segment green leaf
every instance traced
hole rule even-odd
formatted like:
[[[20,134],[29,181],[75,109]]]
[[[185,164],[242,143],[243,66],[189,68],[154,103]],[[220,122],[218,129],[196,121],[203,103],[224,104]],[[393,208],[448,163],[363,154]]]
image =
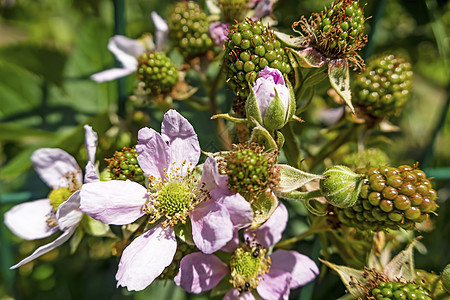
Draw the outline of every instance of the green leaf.
[[[278,185],[274,189],[274,191],[279,192],[289,192],[297,189],[309,182],[316,179],[320,179],[324,176],[305,172],[291,166],[283,164],[275,164],[275,172],[279,173],[280,177]]]
[[[326,73],[324,69],[318,69],[316,73],[315,71],[312,75],[306,77],[303,83],[304,86],[306,87],[310,87],[318,84],[322,81],[328,76],[327,71]]]
[[[318,68],[322,66],[326,61],[326,57],[314,48],[313,47],[309,47],[299,51],[292,49],[288,48],[287,50],[292,53],[297,60],[300,66],[306,68]]]
[[[343,99],[348,106],[349,106],[354,114],[354,108],[351,101],[350,79],[348,61],[345,59],[334,59],[329,61],[328,72],[329,79],[331,84],[334,89]]]
[[[258,199],[253,202],[251,206],[254,213],[252,225],[246,231],[254,230],[258,228],[265,223],[268,219],[273,213],[277,207],[279,202],[277,197],[270,191],[266,191],[259,196]]]
[[[297,36],[297,37],[292,36],[294,35],[290,35],[282,32],[276,31],[274,31],[275,34],[277,38],[289,47],[293,47],[297,48],[301,47],[305,40],[305,38]]]
[[[414,265],[413,252],[414,244],[422,237],[418,237],[410,243],[407,249],[403,250],[392,259],[384,268],[383,273],[392,280],[398,278],[402,278],[408,281],[413,280],[415,276],[414,271]]]
[[[329,267],[337,272],[348,291],[352,295],[357,298],[360,297],[365,300],[365,294],[360,285],[364,286],[368,284],[367,280],[364,276],[364,271],[359,270],[344,266],[339,266],[319,258],[319,260],[325,264]]]
[[[0,179],[11,180],[19,175],[31,167],[32,163],[31,164],[30,158],[32,154],[38,147],[34,147],[30,148],[27,148],[18,154],[8,162],[8,164],[4,166],[0,169]]]
[[[8,141],[12,141],[19,140],[23,143],[23,139],[37,138],[47,140],[54,139],[56,134],[43,130],[33,128],[15,123],[0,123],[0,127],[3,129],[0,132],[0,142]]]

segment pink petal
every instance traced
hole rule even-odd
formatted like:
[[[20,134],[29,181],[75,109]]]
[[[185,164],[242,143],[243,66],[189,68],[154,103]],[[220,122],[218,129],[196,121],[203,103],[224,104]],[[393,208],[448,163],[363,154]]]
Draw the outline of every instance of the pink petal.
[[[7,227],[16,235],[24,239],[29,240],[39,239],[47,237],[59,230],[59,226],[51,227],[47,225],[46,221],[51,215],[53,209],[49,199],[42,199],[16,205],[6,212],[4,221]]]
[[[246,292],[241,294],[235,288],[231,288],[224,297],[223,300],[255,300],[255,298],[250,292]]]
[[[263,18],[270,15],[272,12],[272,7],[271,0],[260,0],[254,9],[253,16],[252,14],[252,19],[255,20]]]
[[[137,64],[138,66],[137,57],[145,52],[145,48],[141,43],[136,40],[129,38],[125,36],[117,35],[110,38],[108,45],[108,49],[113,53],[117,60],[121,62],[125,69],[132,69],[137,70]]]
[[[239,246],[239,241],[238,230],[234,230],[232,239],[223,247],[219,250],[231,253],[235,251]]]
[[[262,275],[263,280],[259,282],[257,289],[258,294],[264,299],[270,300],[281,299],[288,299],[289,293],[289,288],[291,280],[291,275],[284,271],[276,269],[271,268],[269,273]]]
[[[136,68],[114,68],[99,72],[94,74],[90,76],[91,79],[97,82],[103,82],[110,81],[127,76],[133,73],[137,70],[137,66]]]
[[[80,186],[82,182],[81,171],[75,159],[69,153],[57,148],[42,148],[37,150],[32,154],[31,159],[34,165],[36,171],[44,182],[50,187],[54,189],[61,187],[68,187],[73,185],[73,175],[75,175],[75,179]]]
[[[45,254],[49,252],[62,244],[70,238],[73,234],[76,228],[72,228],[71,230],[65,232],[52,242],[38,248],[29,256],[10,268],[10,269],[14,269],[19,267]]]
[[[240,194],[236,193],[229,195],[220,189],[215,189],[209,192],[214,200],[217,202],[222,204],[228,212],[230,216],[232,224],[234,229],[238,229],[250,226],[253,220],[253,211],[249,202],[244,199]]]
[[[154,11],[151,14],[152,19],[156,29],[155,36],[156,51],[162,51],[163,47],[167,40],[168,36],[168,32],[169,30],[168,25],[164,19]]]
[[[98,137],[96,132],[94,131],[93,131],[92,127],[88,125],[84,125],[85,133],[85,145],[88,157],[88,161],[94,164],[95,162],[95,153],[96,153]]]
[[[290,288],[292,289],[306,284],[316,278],[319,273],[319,270],[316,264],[310,258],[295,251],[277,250],[271,254],[272,267],[270,272],[274,269],[281,270],[288,273],[292,275],[292,280],[290,283]]]
[[[92,162],[88,161],[88,162],[85,168],[84,183],[87,183],[99,181],[100,179],[96,169]]]
[[[129,291],[135,290],[137,291],[145,289],[149,285],[157,278],[172,261],[176,251],[177,245],[176,238],[172,227],[163,228],[161,224],[136,238],[130,245],[125,248],[121,258],[116,276],[117,286],[127,287]]]
[[[165,172],[164,170],[168,171],[170,160],[169,148],[159,133],[152,129],[146,127],[139,130],[138,135],[138,144],[136,145],[136,149],[138,154],[137,159],[141,168],[147,176],[151,177],[155,177],[156,179],[165,178]]]
[[[197,136],[191,124],[175,110],[172,109],[165,113],[162,123],[161,132],[162,137],[169,147],[171,169],[182,168],[181,174],[185,174],[189,166],[192,168],[197,165],[200,155],[200,147]],[[176,163],[173,166],[172,163]]]
[[[224,190],[228,190],[227,181],[227,175],[220,175],[218,171],[217,162],[213,157],[208,157],[205,162],[203,166],[203,170],[201,180],[202,184],[205,183],[204,190],[210,191],[218,187]]]
[[[129,181],[113,180],[111,181],[101,181],[84,184],[81,189],[80,195],[81,199],[80,204],[80,210],[95,219],[107,224],[113,224],[118,225],[129,224],[133,222],[144,214],[143,207],[148,198],[147,191],[145,187],[135,182]]]
[[[197,247],[205,254],[210,254],[222,248],[233,236],[233,225],[230,219],[230,216],[227,210],[213,199],[208,199],[189,213],[192,225],[192,231],[193,239]]]
[[[214,255],[208,255],[200,252],[196,252],[186,256],[181,260],[179,272],[174,279],[175,283],[188,292],[197,294],[206,291],[210,290],[216,286],[224,276],[229,273],[229,267]]]
[[[287,225],[288,217],[288,213],[286,208],[280,201],[278,206],[268,220],[260,227],[253,231],[243,233],[245,237],[252,238],[255,234],[255,238],[263,247],[268,248],[276,243],[281,240],[282,234]]]
[[[73,193],[68,199],[59,206],[56,213],[56,217],[60,230],[67,231],[73,228],[77,227],[82,218],[83,214],[79,209],[80,205],[80,191],[78,190]]]

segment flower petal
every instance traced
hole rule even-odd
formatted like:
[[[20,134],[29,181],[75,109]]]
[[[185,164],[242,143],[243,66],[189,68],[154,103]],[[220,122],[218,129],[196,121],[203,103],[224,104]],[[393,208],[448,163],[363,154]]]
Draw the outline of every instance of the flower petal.
[[[255,20],[263,18],[270,15],[272,12],[272,6],[271,4],[272,0],[262,0],[260,1],[259,1],[254,10],[254,12],[252,16],[252,19]]]
[[[274,269],[281,270],[285,272],[290,273],[292,277],[292,281],[290,283],[290,288],[292,289],[306,284],[313,280],[319,274],[319,270],[316,264],[310,258],[295,251],[277,250],[271,254],[271,270],[269,273]]]
[[[192,233],[194,242],[201,251],[206,254],[210,254],[222,248],[233,236],[233,225],[230,219],[230,216],[226,208],[213,199],[210,198],[198,206],[189,213],[192,225]]]
[[[79,182],[75,183],[80,186],[82,182],[81,171],[75,159],[69,153],[57,148],[42,148],[37,150],[32,154],[31,159],[32,162],[36,171],[44,182],[50,187],[54,189],[61,187],[66,187],[73,186],[75,180]]]
[[[138,154],[137,159],[141,168],[147,176],[151,177],[155,177],[156,179],[165,178],[165,174],[164,170],[168,171],[170,161],[169,148],[159,133],[154,130],[146,127],[139,130],[138,135],[138,144],[136,145],[136,149]]]
[[[264,299],[268,299],[272,300],[279,299],[288,299],[289,293],[289,288],[291,280],[291,275],[283,270],[275,269],[270,268],[269,273],[262,275],[263,280],[260,281],[257,287],[257,291],[260,296]]]
[[[249,292],[246,292],[241,294],[234,288],[233,288],[229,290],[224,297],[223,300],[255,300],[254,296]]]
[[[231,253],[235,251],[239,246],[239,237],[238,230],[234,230],[232,239],[223,247],[219,250]]]
[[[164,19],[154,11],[151,14],[152,19],[156,29],[155,35],[156,51],[162,51],[163,47],[167,40],[169,30],[168,25]]]
[[[53,209],[49,199],[42,199],[16,205],[4,214],[5,219],[4,222],[9,229],[16,235],[24,239],[29,240],[39,239],[47,237],[59,230],[59,226],[52,227],[48,226],[46,222],[50,215]]]
[[[118,61],[122,63],[123,67],[130,70],[130,69],[137,70],[137,64],[138,66],[137,57],[146,51],[145,50],[144,46],[136,40],[128,38],[127,36],[117,35],[110,38],[108,45],[108,49],[112,52]]]
[[[68,231],[72,228],[76,228],[81,220],[83,215],[83,213],[79,210],[80,204],[80,191],[78,190],[73,193],[68,199],[59,206],[56,213],[56,217],[60,230],[64,231]]]
[[[56,239],[52,242],[38,248],[29,256],[10,268],[10,269],[14,269],[19,267],[45,254],[49,252],[62,244],[70,238],[73,234],[76,228],[72,228],[72,229],[64,232]]]
[[[113,181],[101,181],[84,184],[81,189],[80,195],[81,199],[80,204],[80,210],[95,219],[107,224],[113,224],[118,225],[129,224],[133,222],[144,214],[142,208],[148,197],[146,188],[139,184],[131,181],[111,180]]]
[[[196,252],[185,256],[182,260],[181,259],[179,272],[174,279],[175,283],[188,292],[197,294],[206,291],[210,290],[216,286],[224,276],[229,273],[229,267],[214,255],[208,255],[200,252]]]
[[[163,228],[161,224],[136,238],[130,245],[125,248],[121,258],[116,276],[117,286],[124,286],[130,291],[135,290],[137,291],[142,290],[152,283],[155,278],[157,278],[172,261],[176,251],[177,245],[176,238],[172,227]]]
[[[96,169],[92,162],[88,161],[88,162],[85,168],[84,183],[87,183],[99,181],[100,179]]]
[[[217,160],[212,157],[208,157],[205,162],[203,166],[203,170],[201,180],[201,184],[204,184],[204,190],[210,191],[218,187],[224,190],[228,190],[227,181],[227,175],[223,175],[219,174],[217,164]],[[230,194],[232,193],[230,190]]]
[[[99,72],[94,74],[90,76],[91,79],[97,82],[103,82],[110,81],[123,77],[127,76],[131,74],[137,70],[137,66],[136,68],[114,68]]]
[[[97,146],[98,137],[97,132],[93,131],[92,127],[88,125],[84,125],[85,133],[85,145],[88,157],[88,161],[92,163],[93,165],[95,162],[95,157]]]
[[[189,167],[193,168],[197,165],[200,155],[200,147],[197,135],[189,122],[175,110],[171,109],[164,116],[161,129],[161,135],[164,140],[169,146],[170,159],[171,169],[182,168],[182,175],[186,172]],[[176,163],[173,166],[172,163]]]
[[[268,248],[280,241],[283,232],[286,227],[288,219],[288,213],[286,208],[280,201],[278,206],[270,217],[262,226],[257,229],[253,231],[245,232],[244,236],[251,239],[255,234],[255,238],[263,247]]]
[[[222,204],[228,212],[230,216],[233,225],[233,229],[238,229],[250,226],[253,220],[253,211],[249,202],[243,198],[240,194],[236,193],[229,195],[220,189],[215,189],[211,191],[210,190],[210,194],[215,201]]]

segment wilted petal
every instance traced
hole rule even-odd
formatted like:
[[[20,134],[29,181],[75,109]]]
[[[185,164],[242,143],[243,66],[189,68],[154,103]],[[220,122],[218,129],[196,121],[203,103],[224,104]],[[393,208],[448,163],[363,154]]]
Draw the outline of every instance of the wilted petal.
[[[24,239],[29,240],[39,239],[47,237],[59,230],[59,226],[53,227],[48,226],[46,222],[51,215],[53,209],[49,199],[42,199],[16,205],[6,212],[4,216],[5,220],[4,221],[8,228],[16,235]]]
[[[272,12],[271,0],[260,0],[254,10],[254,12],[252,16],[252,19],[260,19],[270,15]]]
[[[283,232],[286,227],[288,219],[288,213],[286,208],[280,201],[278,206],[270,217],[262,226],[257,229],[253,231],[245,232],[244,237],[252,238],[255,234],[255,238],[263,247],[268,248],[280,241]]]
[[[277,250],[271,254],[271,269],[269,273],[272,272],[272,269],[277,270],[281,270],[292,275],[292,280],[290,283],[290,288],[292,289],[306,284],[316,278],[319,273],[319,270],[316,264],[310,258],[295,251]]]
[[[219,174],[217,164],[217,160],[212,157],[208,157],[205,162],[203,166],[201,181],[202,184],[205,184],[204,187],[205,190],[210,191],[218,187],[223,190],[228,190],[227,181],[227,175],[223,175]]]
[[[144,46],[136,40],[129,38],[125,36],[117,35],[110,38],[108,45],[108,49],[112,52],[118,61],[122,63],[123,67],[126,69],[130,69],[137,70],[137,66],[138,64],[137,59],[145,50]]]
[[[209,199],[202,203],[189,213],[192,225],[192,231],[193,239],[198,249],[199,249],[206,254],[210,254],[222,248],[232,237],[233,225],[230,219],[230,216],[226,208],[213,199]]]
[[[97,172],[95,167],[92,162],[88,161],[87,166],[86,164],[85,170],[84,183],[87,183],[99,181],[100,179]]]
[[[49,252],[62,244],[70,238],[73,234],[76,228],[72,228],[72,229],[64,232],[56,239],[52,242],[38,248],[29,256],[10,268],[10,269],[14,269],[19,267],[45,254]]]
[[[91,79],[97,82],[103,82],[110,81],[123,77],[127,76],[131,74],[137,70],[137,66],[136,68],[114,68],[99,72],[94,74],[90,76]]]
[[[168,171],[170,160],[169,148],[159,133],[154,130],[146,127],[139,130],[138,135],[138,143],[136,146],[136,150],[138,155],[137,158],[140,166],[146,175],[150,177],[154,177],[157,179],[161,178],[165,179],[165,174],[164,170]]]
[[[155,25],[156,31],[155,33],[156,51],[162,51],[163,47],[167,40],[168,36],[169,29],[167,24],[165,20],[159,15],[154,11],[151,14],[152,19]]]
[[[238,229],[250,226],[253,221],[253,211],[249,202],[243,198],[240,194],[236,193],[229,195],[225,193],[220,189],[215,189],[209,192],[214,200],[218,203],[222,204],[228,212],[230,216],[232,224],[234,229]]]
[[[80,205],[80,191],[78,190],[73,193],[68,199],[59,206],[56,213],[56,217],[60,230],[66,231],[74,227],[77,227],[82,218],[83,214],[79,209]]]
[[[121,258],[116,276],[117,286],[127,287],[129,291],[135,290],[137,291],[142,290],[152,283],[154,279],[158,277],[172,261],[176,251],[177,245],[176,238],[172,227],[163,228],[161,224],[138,237],[128,246],[124,250]]]
[[[175,283],[188,292],[197,294],[211,289],[215,287],[225,275],[229,274],[229,267],[214,255],[209,255],[198,252],[196,253],[188,254],[181,260],[179,272],[174,279]]]
[[[139,184],[131,181],[111,180],[113,181],[101,181],[84,184],[81,189],[80,195],[81,199],[80,204],[80,210],[95,219],[107,224],[113,224],[118,225],[129,224],[133,222],[144,214],[142,209],[148,197],[146,188]]]
[[[44,182],[50,187],[54,189],[61,187],[68,187],[72,185],[74,178],[80,185],[82,181],[81,171],[75,159],[69,153],[57,148],[42,148],[37,150],[32,154],[31,159],[32,162],[36,171]]]
[[[194,168],[197,164],[200,156],[200,147],[197,135],[189,122],[175,110],[171,109],[164,116],[161,129],[161,135],[165,142],[169,145],[170,163],[172,169],[179,167],[182,167],[182,163],[186,166],[181,170],[184,175],[189,165]],[[176,163],[173,166],[172,163]]]
[[[228,33],[228,29],[229,23],[225,22],[214,22],[210,24],[209,29],[209,34],[215,45],[222,47],[227,39]]]
[[[240,294],[235,288],[233,288],[229,290],[224,297],[223,300],[255,300],[254,296],[249,292],[244,293]]]
[[[84,125],[85,133],[85,145],[88,157],[88,161],[94,164],[95,162],[95,157],[97,146],[98,137],[96,132],[94,131],[93,131],[92,127],[88,125]]]
[[[263,279],[259,283],[257,289],[258,294],[264,299],[269,299],[273,300],[280,299],[278,300],[284,299],[288,299],[289,294],[289,290],[291,279],[291,275],[284,271],[276,269],[271,268],[269,273],[261,275]]]

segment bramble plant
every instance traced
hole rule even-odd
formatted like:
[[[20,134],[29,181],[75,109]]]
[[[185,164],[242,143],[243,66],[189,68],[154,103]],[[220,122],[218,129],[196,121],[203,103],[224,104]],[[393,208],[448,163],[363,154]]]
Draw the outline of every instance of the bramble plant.
[[[45,198],[13,205],[2,211],[6,228],[24,241],[12,270],[20,267],[19,276],[26,276],[41,264],[63,258],[71,264],[80,257],[77,267],[99,259],[111,265],[102,275],[118,288],[107,297],[134,296],[161,297],[157,289],[170,291],[166,298],[178,299],[175,293],[194,299],[297,299],[313,299],[335,299],[449,299],[449,262],[439,262],[423,270],[414,268],[413,247],[427,254],[427,237],[446,214],[448,191],[430,167],[430,156],[421,158],[412,151],[419,143],[401,141],[401,133],[430,116],[412,115],[420,72],[415,66],[418,53],[408,54],[398,49],[376,49],[372,37],[380,27],[377,5],[361,0],[320,1],[322,8],[310,1],[289,6],[289,16],[279,13],[285,2],[273,0],[183,0],[152,5],[150,32],[140,28],[141,20],[130,21],[128,30],[115,29],[117,34],[98,41],[106,54],[106,47],[117,60],[117,66],[102,65],[102,71],[90,72],[89,85],[96,89],[117,88],[118,103],[97,116],[84,118],[73,134],[56,140],[52,134],[45,141],[57,140],[59,148],[36,145],[5,168],[26,171],[19,163],[30,158],[35,170],[50,189]],[[124,25],[120,16],[122,0],[114,0],[116,23]],[[59,236],[49,242],[28,242],[49,237],[59,232]],[[64,242],[69,241],[71,256],[66,255]],[[57,280],[56,289],[63,285],[64,276]],[[337,285],[335,278],[337,272],[344,285]],[[440,32],[441,28],[433,22],[433,32]],[[442,40],[438,51],[448,50]],[[36,138],[44,134],[37,131],[29,135]],[[1,150],[0,160],[11,152]],[[83,128],[85,147],[80,147]],[[76,161],[86,165],[83,172]],[[403,117],[413,120],[405,125]]]

